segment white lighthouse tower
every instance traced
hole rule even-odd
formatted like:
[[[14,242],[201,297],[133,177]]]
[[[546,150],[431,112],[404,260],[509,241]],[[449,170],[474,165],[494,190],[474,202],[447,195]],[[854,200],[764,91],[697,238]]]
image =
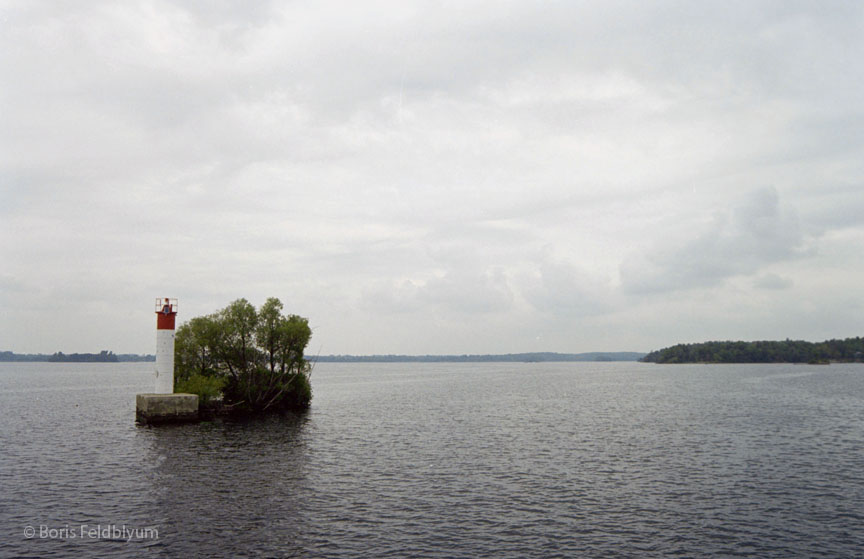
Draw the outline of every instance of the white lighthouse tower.
[[[178,302],[176,298],[156,298],[156,304],[157,324],[155,384],[155,394],[170,394],[174,392],[174,357],[175,319],[178,308]]]
[[[156,300],[157,328],[157,343],[154,393],[136,394],[136,422],[147,425],[195,421],[198,421],[198,394],[174,393],[174,359],[175,319],[178,308],[177,298],[160,298]]]

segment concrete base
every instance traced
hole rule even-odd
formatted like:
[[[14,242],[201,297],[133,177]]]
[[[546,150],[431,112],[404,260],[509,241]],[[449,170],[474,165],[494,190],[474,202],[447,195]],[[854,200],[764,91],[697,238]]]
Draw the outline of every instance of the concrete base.
[[[194,394],[176,393],[172,394],[137,394],[136,399],[136,422],[148,424],[176,423],[198,421],[198,396]]]

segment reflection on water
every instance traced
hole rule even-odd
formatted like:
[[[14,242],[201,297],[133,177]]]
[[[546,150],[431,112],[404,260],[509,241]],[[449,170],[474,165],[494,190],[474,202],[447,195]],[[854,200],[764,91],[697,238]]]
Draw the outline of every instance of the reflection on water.
[[[301,488],[306,474],[305,443],[301,435],[305,419],[296,417],[275,417],[259,421],[236,422],[222,421],[190,425],[139,429],[136,442],[146,448],[152,465],[148,477],[152,522],[161,527],[159,544],[171,548],[223,551],[233,549],[239,552],[255,549],[257,553],[293,556],[301,552],[297,545]]]
[[[787,556],[831,557],[856,556],[864,546],[864,366],[663,366],[632,364],[331,364],[319,365],[313,376],[315,398],[308,414],[242,422],[225,421],[155,428],[134,426],[134,394],[151,389],[151,364],[0,364],[0,556],[34,557],[236,557],[426,557]],[[157,529],[158,537],[124,539],[68,537],[83,525]],[[53,528],[55,537],[25,537],[27,526]]]

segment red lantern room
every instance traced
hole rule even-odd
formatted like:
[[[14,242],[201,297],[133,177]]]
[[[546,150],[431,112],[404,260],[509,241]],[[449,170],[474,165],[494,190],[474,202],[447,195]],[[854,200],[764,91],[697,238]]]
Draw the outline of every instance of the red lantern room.
[[[175,298],[156,298],[155,311],[157,315],[157,330],[175,330],[175,319],[178,308],[178,300]]]

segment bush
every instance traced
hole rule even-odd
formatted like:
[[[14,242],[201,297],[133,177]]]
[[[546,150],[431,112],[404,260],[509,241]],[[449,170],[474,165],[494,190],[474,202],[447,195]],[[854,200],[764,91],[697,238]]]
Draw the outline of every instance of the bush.
[[[225,379],[217,377],[207,376],[200,374],[194,374],[189,377],[175,382],[175,392],[180,393],[188,393],[198,395],[200,405],[208,405],[212,400],[216,400],[222,397],[222,391],[226,383]]]
[[[235,301],[225,308],[209,316],[194,318],[177,329],[175,343],[175,386],[178,391],[181,386],[194,393],[199,389],[210,399],[215,398],[213,390],[221,391],[225,408],[238,412],[254,414],[273,411],[300,410],[308,408],[312,397],[309,362],[304,358],[304,351],[312,334],[306,319],[295,315],[282,315],[282,302],[275,298],[269,298],[259,311],[244,299]]]

